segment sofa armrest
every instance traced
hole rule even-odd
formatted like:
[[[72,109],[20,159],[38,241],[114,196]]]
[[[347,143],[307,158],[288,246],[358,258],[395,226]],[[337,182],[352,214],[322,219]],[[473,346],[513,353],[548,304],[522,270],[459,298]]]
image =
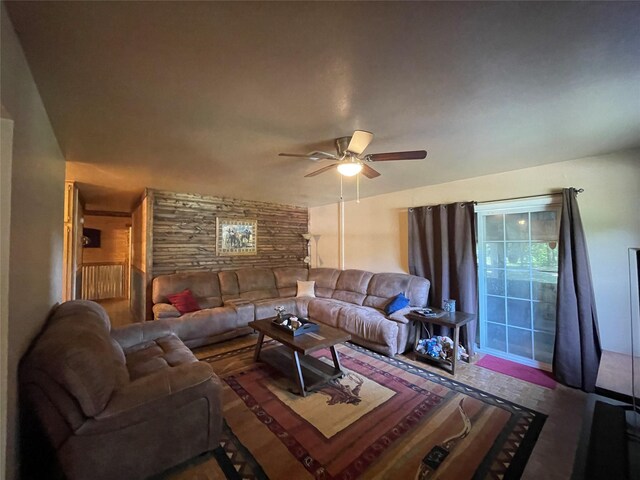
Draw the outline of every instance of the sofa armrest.
[[[115,391],[104,410],[93,418],[87,421],[76,433],[81,434],[89,434],[102,433],[119,429],[131,425],[149,420],[187,404],[202,398],[207,398],[217,412],[221,416],[220,396],[222,387],[220,381],[208,364],[204,362],[195,362],[165,369],[138,379]]]
[[[172,327],[170,320],[165,319],[146,322],[140,322],[111,330],[111,337],[118,342],[123,349],[127,349],[138,344],[151,341],[174,333]]]
[[[411,321],[405,316],[409,313],[414,310],[421,308],[422,307],[405,307],[387,316],[388,319],[401,323],[406,324]]]
[[[164,303],[157,303],[159,304],[154,304],[152,308],[154,316],[156,320],[164,318],[177,318],[181,316],[181,314],[176,307],[170,304]]]

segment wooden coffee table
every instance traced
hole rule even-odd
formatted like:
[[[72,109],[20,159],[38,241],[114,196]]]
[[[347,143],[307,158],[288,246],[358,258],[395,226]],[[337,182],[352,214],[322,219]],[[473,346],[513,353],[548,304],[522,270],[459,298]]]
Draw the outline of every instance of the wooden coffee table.
[[[332,327],[320,324],[318,331],[305,334],[295,337],[272,324],[273,318],[251,321],[248,325],[259,333],[254,355],[254,361],[263,361],[278,369],[288,376],[294,375],[298,388],[298,393],[304,397],[306,393],[316,389],[334,379],[344,375],[335,346],[351,339],[350,334],[341,331]],[[333,367],[309,355],[315,351],[329,347],[333,358]],[[265,335],[283,344],[279,347],[261,351]]]

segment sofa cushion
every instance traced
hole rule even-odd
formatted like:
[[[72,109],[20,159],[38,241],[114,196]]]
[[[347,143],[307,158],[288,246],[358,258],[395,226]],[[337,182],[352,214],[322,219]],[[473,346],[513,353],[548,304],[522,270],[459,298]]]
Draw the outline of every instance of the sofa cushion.
[[[338,315],[340,311],[345,305],[344,303],[337,301],[333,301],[326,299],[315,298],[308,303],[308,316],[309,320],[322,323],[337,328],[338,324]]]
[[[133,346],[125,351],[126,363],[130,378],[132,381],[160,370],[188,363],[198,362],[196,358],[193,354],[176,335],[173,334]]]
[[[223,301],[239,298],[239,290],[237,277],[235,271],[219,271],[218,274]]]
[[[310,301],[316,297],[295,297],[295,300],[297,316],[305,318],[309,318],[308,307]]]
[[[279,297],[279,293],[276,287],[275,278],[273,271],[267,268],[253,268],[249,269],[236,270],[238,282],[240,297],[251,301],[270,298],[275,298]]]
[[[295,297],[290,297],[288,298],[281,298],[258,300],[253,302],[255,307],[255,319],[258,320],[274,317],[276,313],[274,309],[277,306],[283,306],[286,313],[298,314],[296,306],[296,301]]]
[[[369,307],[346,306],[340,309],[338,316],[337,327],[357,337],[376,343],[389,346],[393,348],[392,356],[397,353],[397,347],[398,325],[396,322],[389,320],[379,311]]]
[[[215,272],[191,272],[159,276],[153,279],[152,298],[154,304],[161,303],[169,303],[168,294],[174,294],[189,289],[198,302],[202,299],[206,299],[206,305],[201,305],[201,308],[208,308],[222,305],[222,298],[218,276]]]
[[[297,281],[306,281],[308,277],[308,269],[300,267],[278,267],[273,269],[273,273],[275,277],[276,285],[280,297],[292,297],[296,295],[297,287]]]
[[[430,285],[430,281],[428,279],[418,276],[410,275],[409,282],[405,294],[410,300],[410,306],[421,307],[426,307],[428,303]]]
[[[236,299],[234,300],[230,300],[224,305],[234,309],[236,313],[237,317],[237,328],[247,327],[248,323],[255,320],[255,308],[254,304],[248,301],[240,299]]]
[[[183,291],[178,293],[172,294],[168,294],[167,297],[172,305],[183,315],[195,311],[200,310],[200,306],[188,288]]]
[[[426,306],[429,287],[429,281],[421,277],[400,273],[379,273],[373,275],[369,283],[366,296],[363,305],[372,307],[383,310],[391,298],[400,292],[410,299],[410,306],[422,307]]]
[[[332,298],[358,305],[362,305],[366,295],[369,282],[374,274],[370,272],[359,270],[344,270],[340,275],[336,284],[336,288],[332,296]]]
[[[308,280],[315,281],[315,293],[317,297],[327,298],[331,298],[334,292],[339,277],[341,272],[340,270],[329,268],[314,268],[309,271]]]
[[[400,273],[379,273],[373,275],[369,283],[367,291],[367,296],[364,301],[363,305],[372,307],[383,310],[392,298],[400,292],[406,294],[411,275]]]
[[[177,319],[166,319],[164,320],[171,323],[171,329],[181,340],[186,341],[203,337],[208,337],[224,333],[233,330],[237,327],[237,317],[236,310],[230,306],[202,310],[186,314]]]

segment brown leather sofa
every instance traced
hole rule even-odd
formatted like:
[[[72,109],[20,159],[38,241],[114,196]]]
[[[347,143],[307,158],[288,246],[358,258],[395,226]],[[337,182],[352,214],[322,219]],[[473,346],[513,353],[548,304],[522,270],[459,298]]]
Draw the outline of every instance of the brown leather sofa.
[[[163,322],[149,322],[111,330],[109,318],[101,306],[93,302],[79,300],[63,303],[54,312],[21,363],[20,382],[29,404],[33,408],[56,452],[57,457],[66,477],[70,479],[140,479],[153,475],[218,446],[222,427],[221,384],[208,364],[199,362],[179,338]]]
[[[152,292],[154,318],[162,321],[191,348],[224,340],[249,333],[248,322],[274,316],[274,306],[284,306],[288,312],[335,327],[350,333],[354,342],[389,356],[404,352],[410,346],[411,326],[405,316],[411,309],[427,306],[430,283],[425,278],[399,273],[375,273],[359,270],[341,270],[326,268],[311,269],[287,267],[274,268],[255,268],[232,271],[186,273],[159,276],[154,279]],[[167,296],[187,289],[191,289],[202,310],[182,315],[169,302]],[[401,291],[410,299],[410,306],[389,316],[384,313],[384,306]],[[296,297],[298,280],[315,282],[315,297]]]

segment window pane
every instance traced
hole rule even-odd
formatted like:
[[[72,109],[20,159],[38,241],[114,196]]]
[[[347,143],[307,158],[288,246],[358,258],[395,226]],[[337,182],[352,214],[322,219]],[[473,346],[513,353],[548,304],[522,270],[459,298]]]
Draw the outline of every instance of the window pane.
[[[504,267],[504,242],[485,242],[485,265],[488,267]]]
[[[531,226],[531,240],[540,240],[548,242],[551,241],[557,241],[558,237],[559,224],[557,216],[557,212],[552,210],[553,211],[547,211],[531,212],[530,216]]]
[[[506,352],[506,329],[503,325],[498,325],[488,322],[487,325],[487,347],[490,348],[501,351]]]
[[[533,302],[533,328],[536,330],[540,330],[552,333],[556,332],[555,331],[556,306],[555,303],[541,302]]]
[[[529,301],[509,299],[507,301],[507,323],[512,326],[516,326],[531,329],[531,304]]]
[[[529,242],[506,242],[506,250],[507,268],[511,267],[518,268],[530,268],[530,261]]]
[[[507,296],[528,299],[530,298],[530,281],[531,283],[530,272],[527,270],[507,270]]]
[[[531,244],[531,260],[533,268],[540,268],[540,269],[557,271],[558,267],[558,253],[557,242],[544,243],[536,242]],[[551,248],[552,244],[554,248]]]
[[[554,341],[554,335],[546,333],[534,332],[534,356],[535,360],[549,364],[552,364],[553,359]]]
[[[492,295],[505,295],[505,274],[504,270],[498,269],[492,269],[486,271],[485,276],[486,288],[487,294]]]
[[[505,298],[503,297],[487,296],[487,314],[486,316],[488,321],[493,322],[505,324],[506,323],[505,304]]]
[[[519,213],[515,214],[509,214],[505,215],[506,239],[509,240],[527,240],[529,235],[528,213]]]
[[[504,241],[504,236],[503,215],[491,215],[485,217],[485,240],[492,240]]]
[[[556,299],[557,285],[557,273],[542,272],[534,270],[532,273],[532,283],[533,299],[551,303],[555,303]]]
[[[532,359],[532,340],[531,331],[509,327],[509,338],[508,343],[509,353]]]

